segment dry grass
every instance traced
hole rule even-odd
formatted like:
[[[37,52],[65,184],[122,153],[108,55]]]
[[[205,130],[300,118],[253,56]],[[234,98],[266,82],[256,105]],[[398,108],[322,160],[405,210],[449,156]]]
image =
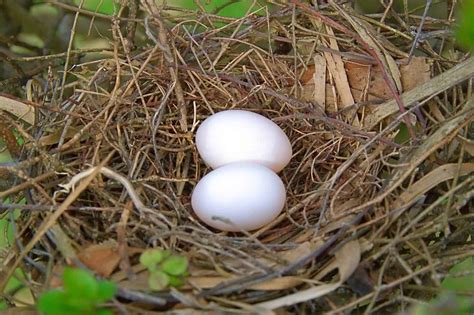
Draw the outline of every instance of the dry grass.
[[[17,241],[12,252],[6,254],[0,283],[4,286],[16,265],[31,273],[30,288],[35,293],[41,292],[57,266],[77,261],[77,255],[88,245],[114,240],[122,262],[112,276],[121,289],[116,309],[138,314],[139,310],[175,310],[178,314],[195,309],[248,313],[283,306],[290,313],[394,312],[406,310],[411,303],[428,299],[439,291],[442,278],[453,264],[474,254],[474,246],[467,241],[472,237],[473,149],[471,124],[474,113],[472,90],[473,61],[454,48],[442,56],[429,40],[419,44],[433,81],[400,94],[397,82],[404,78],[392,66],[409,55],[414,36],[402,26],[419,24],[420,18],[397,15],[388,7],[385,15],[362,16],[335,4],[322,5],[318,10],[299,4],[282,6],[268,17],[252,16],[219,24],[223,19],[209,14],[172,16],[172,8],[158,9],[151,0],[139,3],[145,15],[130,16],[137,24],[112,19],[113,48],[96,61],[81,63],[77,51],[43,59],[67,57],[63,75],[55,68],[56,77],[66,79],[62,85],[50,76],[46,88],[29,99],[40,117],[34,126],[27,127],[4,113],[5,124],[18,129],[25,142],[17,164],[1,169],[10,175],[12,187],[0,194],[13,202],[2,209],[24,209],[16,223]],[[285,212],[273,223],[253,233],[217,233],[196,220],[189,203],[194,184],[207,172],[195,149],[193,135],[200,121],[213,113],[232,107],[254,111],[273,119],[290,137],[295,154],[289,166],[280,174],[289,189]],[[149,247],[169,248],[188,257],[191,264],[189,283],[181,289],[151,294],[133,275],[142,274],[137,253]],[[354,82],[345,77],[344,63],[363,64],[387,92],[381,97],[368,79],[363,90],[354,89]],[[135,26],[147,33],[147,44],[130,51]],[[450,21],[427,19],[422,28],[424,32],[443,30]],[[413,135],[400,145],[393,140],[402,120]],[[311,76],[316,59],[333,68],[323,78]],[[93,168],[81,181],[73,177],[98,165],[106,168]],[[449,45],[453,39],[436,39],[436,45]],[[452,80],[434,80],[445,71]],[[61,186],[74,184],[75,190],[62,190]],[[49,228],[62,230],[62,240]],[[321,283],[336,285],[325,292]],[[203,24],[200,35],[191,34]],[[327,95],[313,95],[314,88]],[[25,197],[27,205],[16,204]]]

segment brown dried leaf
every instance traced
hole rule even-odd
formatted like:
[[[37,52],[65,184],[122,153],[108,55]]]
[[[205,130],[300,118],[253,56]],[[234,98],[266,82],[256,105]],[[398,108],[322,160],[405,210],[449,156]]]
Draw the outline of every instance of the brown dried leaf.
[[[407,172],[411,172],[415,167],[421,163],[440,147],[450,141],[457,133],[459,129],[471,122],[474,116],[474,99],[470,99],[463,107],[463,112],[450,120],[446,121],[436,129],[436,131],[427,138],[409,154],[406,155],[401,162],[409,164],[409,167],[400,168],[395,172],[392,179],[394,182],[403,177],[407,176]]]
[[[472,73],[474,72],[474,57],[470,57],[470,58],[437,76],[411,90],[404,93],[401,97],[406,108],[413,106],[416,102],[432,95],[440,93],[454,85],[468,78],[472,77]],[[370,115],[367,115],[364,121],[364,126],[368,129],[372,129],[381,121],[391,115],[400,111],[395,100],[390,100],[377,106]]]
[[[323,244],[321,239],[314,239],[310,241],[306,241],[302,243],[297,247],[289,250],[276,252],[275,253],[279,258],[289,264],[293,263],[302,257],[308,255],[319,247]],[[231,259],[222,259],[221,261],[228,267],[232,266],[234,268],[239,268],[243,265],[239,260]],[[277,262],[273,260],[264,258],[258,258],[259,263],[263,264],[270,268],[279,266]],[[193,276],[198,274],[190,272]],[[222,272],[219,273],[222,274]]]
[[[308,65],[306,69],[303,69],[303,71],[300,77],[300,83],[304,85],[309,83],[313,80],[313,76],[315,73],[315,65]]]
[[[48,135],[42,137],[38,140],[38,144],[42,146],[53,145],[59,143],[59,141],[63,133],[63,129],[62,128],[55,131]],[[64,137],[65,140],[68,140],[75,136],[80,130],[77,128],[73,127],[69,127]],[[81,140],[87,138],[88,136],[89,135],[85,134],[81,137]]]
[[[381,66],[386,70],[389,80],[393,80],[393,84],[395,84],[395,86],[400,92],[401,88],[400,73],[398,68],[392,56],[386,51],[384,47],[380,45],[376,39],[377,38],[375,29],[371,25],[360,20],[356,20],[345,10],[343,10],[337,5],[333,3],[331,4],[340,12],[341,16],[345,18],[351,25],[358,34],[363,42],[370,48],[380,61],[382,64]]]
[[[61,275],[62,275],[64,270],[64,266],[62,265],[55,265],[53,268],[51,277],[49,283],[49,287],[53,288],[57,288],[62,286],[62,282]]]
[[[291,288],[303,283],[305,281],[301,278],[290,276],[273,279],[259,283],[250,287],[250,289],[254,290],[271,291],[275,291],[287,289]],[[186,279],[191,285],[200,289],[205,289],[212,288],[222,283],[227,281],[232,280],[232,278],[226,277],[190,277]]]
[[[33,307],[13,307],[5,310],[0,311],[0,315],[34,315],[38,314],[36,309]]]
[[[449,180],[453,178],[457,175],[460,176],[464,176],[474,172],[474,163],[466,163],[459,165],[456,162],[455,163],[443,165],[433,170],[427,174],[419,180],[408,187],[398,198],[394,203],[394,208],[398,208],[410,203],[414,201],[416,197],[424,194],[431,189],[440,183]]]
[[[10,153],[12,157],[18,157],[20,153],[20,147],[16,138],[11,128],[9,128],[6,124],[2,123],[0,123],[0,137],[4,142],[6,147]]]
[[[321,297],[337,289],[340,285],[338,282],[333,284],[327,284],[321,285],[305,290],[300,291],[296,293],[288,295],[272,300],[257,304],[256,306],[266,309],[270,309],[271,310],[286,306],[288,306],[303,302]]]
[[[361,256],[361,250],[360,245],[358,240],[354,240],[345,244],[339,251],[335,253],[335,256],[340,275],[340,283],[345,282],[355,270],[359,264]]]
[[[402,59],[400,68],[403,91],[408,91],[423,83],[427,82],[431,77],[431,65],[425,57],[413,57],[409,64],[405,64],[406,59]]]
[[[303,302],[323,296],[337,289],[343,282],[347,280],[357,267],[359,265],[361,253],[360,252],[360,246],[358,240],[347,242],[335,255],[335,265],[339,270],[340,278],[337,283],[319,285],[309,289],[300,291],[296,293],[288,295],[258,304],[256,306],[271,310]]]
[[[117,244],[113,241],[108,241],[101,244],[92,245],[86,248],[78,254],[78,259],[94,272],[104,277],[109,277],[112,273],[117,267],[120,261],[120,256],[118,252]]]
[[[359,92],[359,98],[357,99],[358,103],[366,100],[361,98],[364,96],[364,92],[367,88],[367,100],[387,100],[391,98],[391,93],[389,88],[383,78],[382,73],[379,67],[366,64],[347,62],[345,65],[349,81],[351,88]]]

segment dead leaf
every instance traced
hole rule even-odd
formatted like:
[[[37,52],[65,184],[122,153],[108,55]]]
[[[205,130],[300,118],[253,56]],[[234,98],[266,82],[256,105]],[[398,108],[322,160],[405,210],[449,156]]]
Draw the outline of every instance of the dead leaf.
[[[362,92],[367,89],[367,100],[388,100],[393,98],[391,91],[383,77],[380,67],[369,64],[350,62],[346,62],[345,66],[350,86],[354,90],[361,93],[353,93],[354,96],[361,96],[355,99],[359,102],[366,101],[360,98],[363,94]],[[398,62],[402,65],[400,67],[401,83],[405,92],[412,89],[419,85],[424,83],[430,79],[430,64],[425,57],[414,57],[409,65],[405,65],[406,59],[402,59]]]
[[[351,88],[359,92],[360,92],[356,101],[360,102],[368,100],[389,100],[392,96],[389,87],[383,78],[382,73],[379,67],[367,64],[348,62],[346,62],[345,66]],[[362,99],[365,90],[367,90],[367,99]]]
[[[35,122],[35,108],[31,106],[16,100],[2,96],[0,96],[0,110],[3,110],[23,120],[33,126]]]
[[[306,241],[302,243],[295,248],[289,250],[274,252],[278,257],[287,264],[290,264],[295,262],[301,257],[308,255],[322,245],[322,240],[318,238],[310,241]],[[222,259],[221,262],[227,267],[231,267],[237,269],[242,267],[242,263],[238,260],[232,259]],[[265,258],[257,258],[258,262],[270,268],[282,266],[274,260]],[[218,270],[220,275],[225,275],[223,270]],[[192,272],[191,271],[191,275],[196,276],[198,275]],[[214,267],[218,268],[218,264]],[[229,276],[224,278],[229,279]]]
[[[301,257],[308,255],[312,252],[324,244],[321,239],[318,239],[316,240],[307,241],[301,244],[297,247],[296,248],[285,251],[279,252],[278,255],[288,262],[291,263],[295,262]]]
[[[442,92],[456,84],[470,78],[474,72],[474,57],[470,57],[470,58],[437,76],[411,90],[404,93],[400,96],[406,108],[412,107],[417,102],[425,98]],[[391,100],[379,105],[373,110],[371,114],[366,116],[364,122],[364,126],[369,130],[373,128],[384,119],[393,114],[398,112],[399,108],[395,100]]]
[[[78,259],[94,272],[104,277],[109,277],[112,273],[117,267],[120,261],[120,257],[117,245],[114,241],[110,240],[103,243],[99,244],[92,245],[86,248],[77,255]]]
[[[421,163],[440,147],[455,137],[459,129],[470,123],[474,117],[474,97],[473,99],[469,99],[463,107],[463,111],[453,118],[444,122],[437,128],[435,132],[428,137],[409,154],[408,154],[402,159],[401,163],[406,163],[410,166],[402,168],[398,168],[394,174],[391,181],[395,182],[400,178],[405,176]]]
[[[325,295],[335,290],[342,285],[356,269],[359,264],[361,255],[360,254],[360,246],[358,240],[347,242],[335,255],[335,262],[337,262],[333,265],[339,269],[339,281],[335,283],[319,285],[309,289],[304,290],[272,300],[256,304],[255,306],[271,310],[311,300]]]
[[[400,68],[403,91],[407,91],[411,90],[417,86],[426,82],[431,79],[431,66],[426,57],[420,57],[414,56],[411,60],[409,64],[405,64],[407,59],[402,59]]]
[[[6,124],[2,123],[0,123],[0,137],[4,142],[6,147],[10,153],[12,157],[17,158],[20,154],[21,149],[15,136],[13,133],[12,129],[7,126]]]
[[[53,145],[59,143],[59,141],[63,133],[63,132],[62,128],[61,128],[48,135],[42,137],[38,140],[38,144],[41,146]],[[72,138],[78,133],[81,131],[77,128],[73,127],[69,127],[64,136],[64,140],[68,140]],[[82,140],[89,137],[86,133],[81,137],[81,141]]]
[[[260,303],[255,306],[271,310],[286,306],[288,306],[303,302],[321,297],[331,292],[332,292],[341,285],[337,283],[332,284],[327,284],[321,285],[305,290],[276,299],[261,303]]]
[[[304,69],[304,70],[300,77],[300,83],[304,85],[310,83],[313,79],[313,77],[315,73],[315,65],[308,65],[306,69]]]
[[[366,270],[365,268],[360,265],[358,267],[347,281],[346,281],[350,288],[359,295],[362,296],[368,294],[373,291],[374,287],[373,282]]]
[[[361,252],[360,245],[358,240],[353,240],[345,244],[339,251],[335,253],[335,256],[340,275],[340,283],[345,282],[351,275],[355,270],[359,264],[361,256]]]
[[[453,178],[457,175],[464,176],[474,172],[474,163],[466,163],[459,165],[456,163],[449,164],[443,165],[433,170],[417,181],[408,187],[398,198],[394,203],[394,208],[399,208],[412,202],[415,201],[416,197],[424,194],[440,183],[449,180]]]
[[[67,235],[59,224],[54,224],[51,228],[51,232],[54,237],[55,241],[56,247],[64,258],[65,258],[68,263],[70,263],[72,259],[76,257],[76,252],[74,248],[73,247],[73,242],[68,235]]]
[[[118,282],[121,288],[129,289],[131,290],[148,291],[149,289],[148,281],[149,277],[149,272],[146,270],[141,269],[143,270],[139,273],[135,273],[135,275],[132,279],[128,280],[127,277],[120,281],[114,280],[112,277],[112,281]],[[141,267],[143,267],[140,265],[136,265]]]
[[[351,25],[360,37],[361,41],[363,41],[373,52],[382,64],[383,70],[385,69],[387,73],[388,79],[392,81],[398,91],[401,91],[402,87],[400,77],[400,72],[396,63],[392,56],[388,53],[384,47],[378,43],[376,34],[377,33],[373,26],[361,20],[355,20],[351,14],[349,14],[347,10],[342,10],[338,4],[332,3],[333,7],[334,7],[340,12],[341,16],[345,18]]]
[[[0,311],[0,315],[33,315],[38,314],[36,309],[33,307],[13,307],[11,308],[10,308],[3,310]]]
[[[259,283],[250,287],[250,289],[254,290],[269,291],[275,291],[287,289],[292,288],[304,282],[304,279],[296,277],[291,276],[282,277],[273,279]],[[198,288],[205,289],[212,288],[222,283],[234,279],[231,277],[219,277],[190,277],[185,280],[193,286]]]
[[[62,275],[64,270],[64,266],[62,265],[55,265],[52,270],[51,277],[49,283],[49,287],[53,288],[57,288],[62,286],[62,280],[61,275]]]
[[[395,84],[397,89],[398,93],[401,93],[403,89],[401,79],[401,74],[397,64],[393,58],[390,54],[388,54],[386,50],[383,50],[384,56],[389,69],[388,69]]]

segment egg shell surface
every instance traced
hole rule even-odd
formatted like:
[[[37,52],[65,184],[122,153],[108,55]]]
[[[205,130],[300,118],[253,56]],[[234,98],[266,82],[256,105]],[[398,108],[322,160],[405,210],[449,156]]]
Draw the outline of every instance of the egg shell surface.
[[[214,169],[230,163],[243,161],[258,163],[268,167],[277,172],[283,169],[289,162],[292,156],[292,149],[291,144],[288,138],[281,128],[269,119],[261,115],[249,111],[239,110],[226,110],[212,115],[202,122],[196,133],[196,144],[199,154],[207,165]]]
[[[286,200],[286,191],[282,180],[270,169],[259,164],[246,162],[237,162],[220,167],[210,172],[200,180],[193,191],[191,201],[194,212],[203,222],[217,229],[228,231],[254,230],[267,224],[277,217],[283,208]],[[232,225],[214,218],[217,217],[232,222]]]

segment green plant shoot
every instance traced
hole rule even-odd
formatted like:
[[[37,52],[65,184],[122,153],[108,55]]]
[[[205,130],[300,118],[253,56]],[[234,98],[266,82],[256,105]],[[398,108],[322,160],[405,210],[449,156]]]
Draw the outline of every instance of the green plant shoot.
[[[459,43],[463,46],[469,49],[474,52],[474,0],[466,0],[461,3],[461,8],[459,11],[459,22],[458,26],[456,30],[456,36]]]
[[[178,287],[184,284],[184,277],[187,275],[188,261],[186,257],[172,254],[169,250],[152,249],[141,254],[140,259],[140,263],[147,268],[150,274],[148,281],[149,288],[154,291],[158,291],[170,286],[173,287]]]
[[[38,301],[38,308],[41,314],[50,315],[69,314],[73,315],[77,314],[92,315],[114,314],[109,310],[98,306],[104,303],[114,297],[117,289],[115,283],[108,281],[98,281],[93,275],[86,271],[80,269],[66,268],[62,276],[63,282],[63,289],[55,289],[48,291],[41,295]]]

